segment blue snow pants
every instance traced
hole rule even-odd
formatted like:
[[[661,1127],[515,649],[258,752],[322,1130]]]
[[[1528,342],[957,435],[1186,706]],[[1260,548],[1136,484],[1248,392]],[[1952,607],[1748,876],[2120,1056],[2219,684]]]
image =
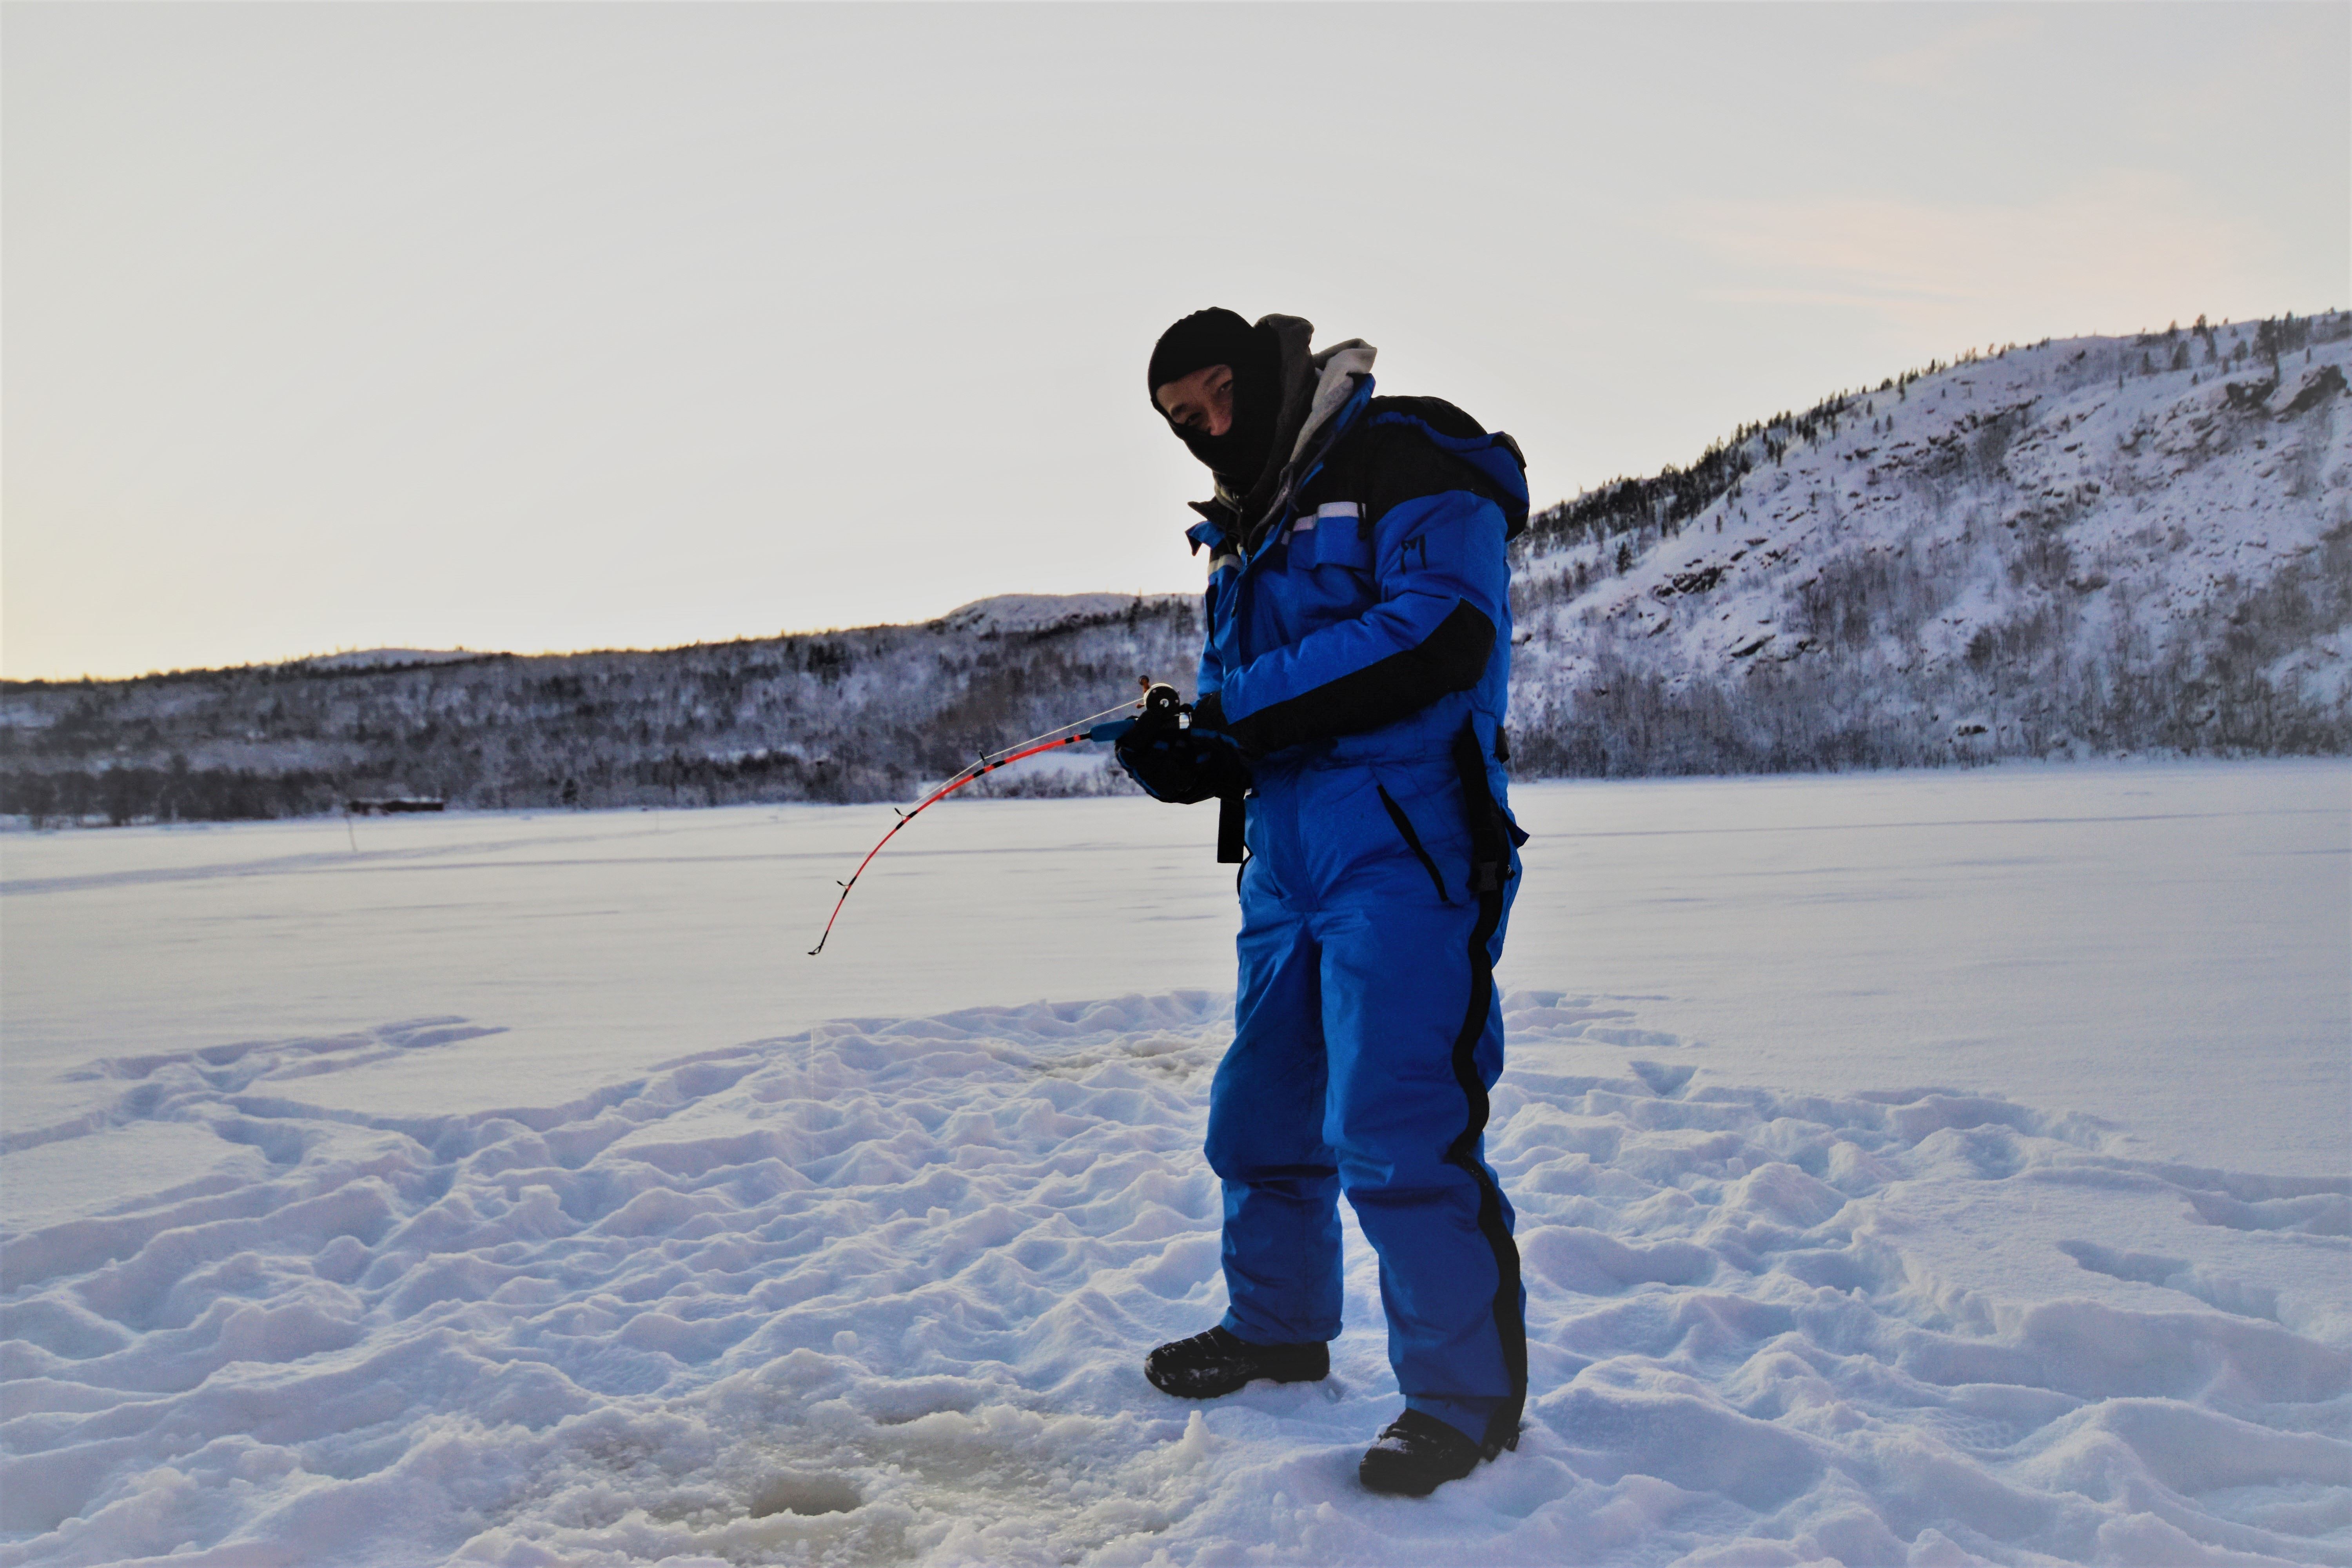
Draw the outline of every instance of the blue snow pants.
[[[1504,1066],[1501,1014],[1492,978],[1520,867],[1515,846],[1498,845],[1508,864],[1478,873],[1468,785],[1455,757],[1339,763],[1328,754],[1260,769],[1247,809],[1235,1041],[1213,1077],[1206,1149],[1223,1190],[1223,1263],[1231,1304],[1223,1327],[1252,1343],[1330,1341],[1341,1331],[1341,1248],[1337,1198],[1344,1191],[1378,1257],[1391,1362],[1408,1406],[1446,1420],[1492,1451],[1515,1445],[1526,1384],[1524,1305],[1511,1209],[1482,1152],[1488,1093]]]

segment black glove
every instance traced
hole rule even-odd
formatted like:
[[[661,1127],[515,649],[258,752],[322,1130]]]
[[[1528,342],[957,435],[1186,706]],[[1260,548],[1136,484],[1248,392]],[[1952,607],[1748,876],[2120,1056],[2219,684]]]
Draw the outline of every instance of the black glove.
[[[1181,707],[1172,688],[1154,687],[1136,724],[1115,743],[1115,754],[1124,769],[1151,795],[1167,803],[1190,804],[1214,797],[1238,798],[1248,791],[1252,781],[1240,746],[1221,729],[1201,723],[1200,708],[1193,709],[1193,724],[1188,729],[1180,722]],[[1215,714],[1213,694],[1203,701]]]
[[[1211,692],[1200,698],[1192,707],[1191,727],[1194,731],[1215,732],[1239,747],[1239,739],[1232,734],[1224,720],[1222,710],[1221,692]]]

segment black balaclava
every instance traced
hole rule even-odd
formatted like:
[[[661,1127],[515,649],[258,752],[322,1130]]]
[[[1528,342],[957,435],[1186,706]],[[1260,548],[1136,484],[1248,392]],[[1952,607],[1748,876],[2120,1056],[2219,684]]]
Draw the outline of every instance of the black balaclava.
[[[1268,327],[1254,326],[1232,310],[1213,307],[1184,317],[1170,327],[1156,343],[1148,369],[1148,394],[1207,366],[1224,363],[1233,373],[1234,419],[1226,434],[1215,437],[1170,423],[1179,437],[1230,493],[1245,494],[1267,467],[1281,406],[1280,353],[1276,337]],[[1153,407],[1166,417],[1154,396]]]

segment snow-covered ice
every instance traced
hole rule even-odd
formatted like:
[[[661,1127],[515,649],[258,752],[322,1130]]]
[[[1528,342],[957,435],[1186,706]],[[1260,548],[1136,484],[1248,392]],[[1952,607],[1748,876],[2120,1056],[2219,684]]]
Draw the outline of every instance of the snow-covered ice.
[[[1198,1152],[1207,1079],[1230,1025],[1231,876],[1208,858],[1204,817],[1126,798],[942,807],[877,860],[823,960],[803,958],[832,888],[887,813],[844,807],[325,823],[7,837],[0,1292],[0,1562],[625,1563],[647,1562],[2352,1563],[2352,769],[2276,763],[1520,787],[1514,800],[1537,836],[1505,965],[1512,1047],[1489,1147],[1522,1215],[1534,1388],[1520,1450],[1420,1504],[1361,1495],[1354,1458],[1393,1410],[1370,1254],[1350,1226],[1348,1321],[1331,1380],[1186,1406],[1142,1383],[1139,1349],[1215,1319],[1217,1195]]]

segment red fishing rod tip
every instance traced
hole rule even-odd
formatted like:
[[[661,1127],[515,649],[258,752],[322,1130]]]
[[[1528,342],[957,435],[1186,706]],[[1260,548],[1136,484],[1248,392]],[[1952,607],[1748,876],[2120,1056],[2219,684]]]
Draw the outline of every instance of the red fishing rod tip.
[[[1087,732],[1052,738],[1034,737],[997,755],[984,753],[930,793],[910,809],[892,807],[898,820],[860,862],[857,870],[846,882],[836,879],[836,885],[843,889],[833,914],[836,920],[850,892],[865,869],[894,836],[924,810],[961,788],[1003,766],[1058,747],[1081,743],[1091,738]],[[809,956],[819,956],[834,923],[829,919],[825,933],[815,947],[806,951]],[[1077,723],[1090,724],[1127,705],[1121,704]],[[1149,678],[1140,679],[1147,691],[1152,684]]]

